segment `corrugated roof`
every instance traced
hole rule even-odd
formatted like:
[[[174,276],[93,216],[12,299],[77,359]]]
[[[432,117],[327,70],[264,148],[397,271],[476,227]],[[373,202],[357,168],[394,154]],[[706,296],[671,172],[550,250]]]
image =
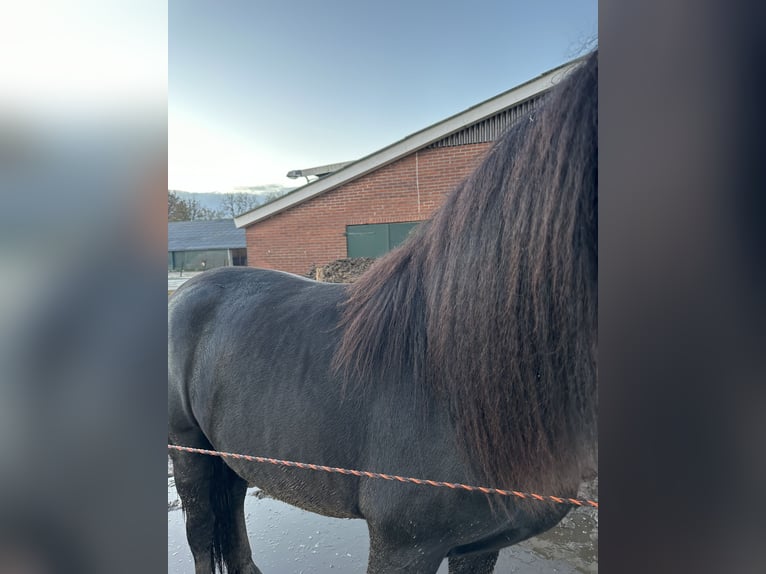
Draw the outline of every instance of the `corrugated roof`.
[[[236,228],[233,219],[221,219],[217,220],[205,220],[168,222],[168,251],[180,251],[222,249],[233,249],[246,247],[246,241],[245,230]]]

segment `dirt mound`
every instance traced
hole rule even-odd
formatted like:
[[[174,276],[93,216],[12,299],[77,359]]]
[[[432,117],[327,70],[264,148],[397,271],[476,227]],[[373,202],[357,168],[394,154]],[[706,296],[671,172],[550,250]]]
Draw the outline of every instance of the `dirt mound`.
[[[352,283],[368,269],[376,259],[373,258],[350,258],[345,259],[339,259],[322,266],[313,266],[305,276],[318,281],[336,283]]]

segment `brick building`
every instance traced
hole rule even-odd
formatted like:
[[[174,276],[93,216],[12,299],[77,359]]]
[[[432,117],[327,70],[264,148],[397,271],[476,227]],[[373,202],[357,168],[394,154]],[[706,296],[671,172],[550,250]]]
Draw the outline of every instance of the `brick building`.
[[[345,257],[378,256],[400,243],[417,223],[428,218],[450,191],[472,171],[497,137],[516,119],[527,117],[549,89],[562,78],[575,62],[570,62],[519,86],[424,129],[357,161],[341,165],[340,169],[311,182],[278,199],[235,218],[236,226],[245,228],[248,258],[248,265],[304,274],[314,265],[320,265]]]

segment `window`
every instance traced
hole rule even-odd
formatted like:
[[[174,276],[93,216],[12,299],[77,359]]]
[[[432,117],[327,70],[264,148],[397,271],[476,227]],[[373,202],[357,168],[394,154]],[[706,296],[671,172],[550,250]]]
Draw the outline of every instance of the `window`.
[[[246,249],[242,248],[240,249],[231,249],[232,266],[247,266],[247,260]]]
[[[172,252],[168,259],[169,270],[178,271],[202,271],[208,269],[225,266],[228,264],[228,255],[227,250],[197,250],[193,251],[180,251]]]
[[[378,257],[386,253],[403,242],[412,230],[419,222],[404,222],[400,223],[371,224],[363,225],[351,225],[346,227],[347,247],[347,254],[348,258],[363,257]]]

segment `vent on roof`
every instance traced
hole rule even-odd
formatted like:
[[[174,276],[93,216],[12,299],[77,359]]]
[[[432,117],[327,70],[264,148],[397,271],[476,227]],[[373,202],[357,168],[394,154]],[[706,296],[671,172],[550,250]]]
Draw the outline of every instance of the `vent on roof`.
[[[495,141],[511,125],[521,118],[527,115],[538,106],[545,96],[546,93],[533,97],[483,120],[469,126],[428,146],[428,148],[437,148]]]
[[[287,173],[286,177],[293,179],[300,177],[316,176],[321,178],[343,168],[353,162],[342,162],[340,163],[332,164],[310,168],[297,170],[292,170]]]

